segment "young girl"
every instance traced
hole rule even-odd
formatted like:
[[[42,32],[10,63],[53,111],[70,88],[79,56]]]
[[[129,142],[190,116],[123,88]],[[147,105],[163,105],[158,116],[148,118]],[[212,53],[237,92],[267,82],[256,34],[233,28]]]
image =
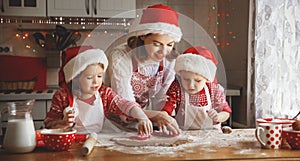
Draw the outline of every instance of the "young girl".
[[[150,135],[152,131],[152,124],[138,104],[124,99],[114,93],[111,88],[106,87],[102,85],[102,77],[108,65],[108,61],[103,51],[99,49],[94,49],[90,46],[84,46],[80,47],[75,47],[67,49],[62,56],[62,62],[63,64],[59,72],[59,84],[61,89],[56,92],[53,97],[50,111],[48,112],[44,121],[46,128],[62,128],[71,126],[75,123],[75,129],[79,132],[85,133],[98,132],[107,129],[112,128],[113,125],[106,118],[113,119],[120,115],[122,115],[130,120],[134,118],[138,119],[138,133],[142,135]]]
[[[179,133],[179,129],[178,126],[173,118],[166,114],[161,112],[162,107],[157,106],[166,100],[166,92],[171,84],[175,77],[175,73],[174,69],[175,59],[178,55],[174,48],[175,43],[179,42],[182,36],[182,32],[178,25],[178,13],[169,7],[161,4],[157,4],[144,9],[141,17],[135,21],[129,30],[127,44],[122,44],[113,49],[110,54],[110,65],[108,71],[109,83],[111,87],[116,93],[129,100],[139,103],[149,118],[155,122],[159,122],[158,128],[164,128],[159,126],[165,126],[174,133]]]
[[[176,115],[175,117],[180,127],[185,130],[192,129],[201,129],[214,128],[221,129],[220,123],[226,121],[229,117],[231,110],[226,100],[226,97],[221,86],[214,82],[216,70],[217,69],[216,64],[217,62],[212,52],[201,46],[193,47],[188,49],[176,59],[175,69],[177,76],[175,80],[170,87],[167,93],[168,97],[168,100],[163,110],[167,112],[171,115],[172,112],[175,108]]]

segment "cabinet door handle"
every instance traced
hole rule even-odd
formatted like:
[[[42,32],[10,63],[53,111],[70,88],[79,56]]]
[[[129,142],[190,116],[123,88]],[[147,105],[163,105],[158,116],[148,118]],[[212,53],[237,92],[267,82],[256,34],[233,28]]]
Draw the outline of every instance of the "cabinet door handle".
[[[94,14],[97,15],[97,0],[94,0],[94,5],[93,3],[94,9]]]
[[[90,5],[89,0],[87,0],[85,1],[86,11],[87,15],[91,14],[90,13],[89,8],[89,3]]]

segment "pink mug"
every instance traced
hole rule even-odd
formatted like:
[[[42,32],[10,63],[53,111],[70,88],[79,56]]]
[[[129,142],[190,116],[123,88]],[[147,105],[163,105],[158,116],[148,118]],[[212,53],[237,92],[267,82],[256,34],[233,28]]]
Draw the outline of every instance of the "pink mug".
[[[257,139],[260,143],[262,148],[269,149],[279,149],[281,145],[282,136],[282,126],[281,124],[263,123],[259,123],[256,128],[255,135]]]

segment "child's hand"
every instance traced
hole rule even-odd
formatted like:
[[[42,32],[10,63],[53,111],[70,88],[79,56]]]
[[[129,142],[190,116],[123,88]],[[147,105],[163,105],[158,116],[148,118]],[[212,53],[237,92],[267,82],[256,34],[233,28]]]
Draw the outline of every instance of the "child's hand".
[[[152,122],[147,118],[143,119],[139,119],[138,124],[138,132],[141,136],[142,135],[150,136],[153,131],[153,129]]]
[[[218,116],[218,112],[216,110],[212,109],[211,109],[207,111],[208,116],[214,121],[217,122],[219,122]]]
[[[67,126],[71,127],[75,122],[75,110],[73,109],[69,109],[64,111],[64,116],[63,121],[65,122],[65,126]]]

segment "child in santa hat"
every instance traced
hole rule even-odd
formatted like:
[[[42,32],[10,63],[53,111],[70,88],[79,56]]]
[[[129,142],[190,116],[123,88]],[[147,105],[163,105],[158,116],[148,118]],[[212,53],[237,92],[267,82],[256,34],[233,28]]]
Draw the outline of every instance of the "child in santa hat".
[[[103,51],[99,49],[95,49],[90,46],[82,46],[80,47],[75,47],[67,49],[62,56],[62,66],[59,72],[59,84],[61,89],[55,92],[52,101],[51,108],[44,121],[46,128],[62,128],[71,126],[75,123],[75,129],[79,132],[85,133],[98,132],[108,129],[112,130],[114,125],[108,120],[105,118],[113,119],[121,115],[122,115],[132,120],[134,119],[138,120],[138,132],[142,135],[150,135],[153,130],[151,122],[137,103],[130,101],[124,99],[112,91],[112,89],[102,85],[102,77],[108,65],[108,61]]]
[[[166,111],[170,116],[175,108],[176,115],[175,118],[181,128],[186,130],[193,129],[203,129],[216,128],[221,130],[220,123],[226,121],[229,117],[231,110],[228,104],[222,87],[216,83],[215,77],[217,66],[216,68],[217,61],[211,51],[202,46],[195,47],[192,47],[188,49],[181,55],[177,57],[175,68],[177,75],[175,80],[170,87],[167,93],[168,97],[168,101],[162,111]]]
[[[176,122],[173,118],[166,114],[161,112],[161,108],[158,108],[157,104],[166,101],[166,92],[171,84],[175,77],[174,65],[175,63],[175,58],[179,55],[174,48],[175,43],[179,42],[182,36],[182,32],[178,25],[178,13],[167,5],[157,4],[146,8],[140,17],[134,21],[133,25],[129,29],[127,43],[122,44],[113,49],[110,54],[110,61],[108,71],[108,83],[115,92],[127,99],[139,103],[149,118],[155,122],[159,122],[158,129],[169,129],[171,133],[178,134],[180,131]]]

